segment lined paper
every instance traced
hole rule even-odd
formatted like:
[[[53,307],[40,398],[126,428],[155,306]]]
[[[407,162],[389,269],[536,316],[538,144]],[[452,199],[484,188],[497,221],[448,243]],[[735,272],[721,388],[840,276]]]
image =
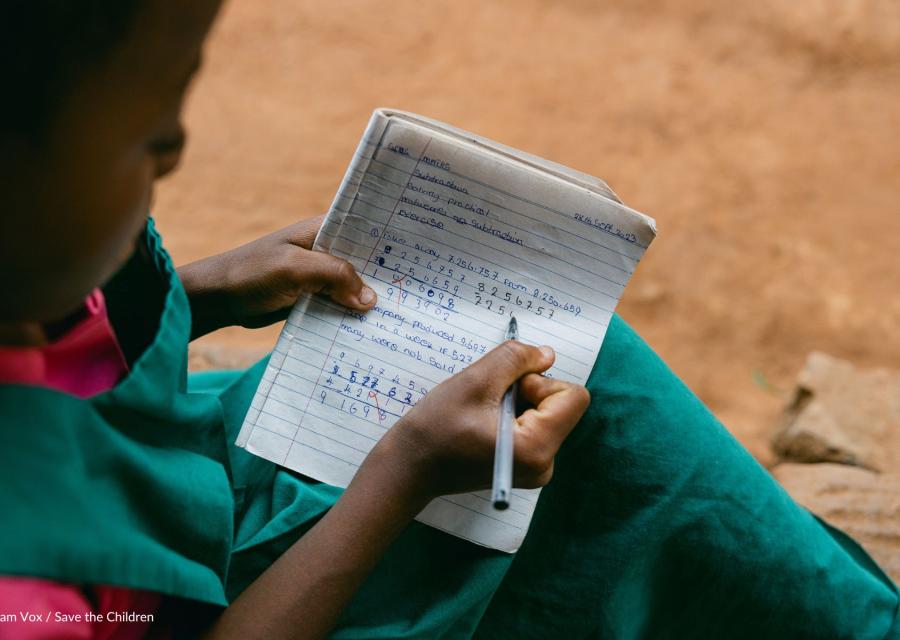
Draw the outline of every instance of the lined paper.
[[[378,110],[373,116],[314,246],[350,261],[378,295],[377,307],[365,314],[345,309],[322,297],[303,296],[286,322],[236,443],[258,455],[323,482],[345,487],[378,439],[438,383],[465,368],[503,340],[510,313],[516,316],[522,342],[553,345],[558,357],[548,376],[584,384],[592,368],[617,301],[656,230],[652,220],[621,205],[600,181],[416,115]],[[494,511],[487,491],[436,498],[418,517],[420,521],[476,543],[509,552],[517,550],[528,528],[539,491],[514,490],[510,510]]]

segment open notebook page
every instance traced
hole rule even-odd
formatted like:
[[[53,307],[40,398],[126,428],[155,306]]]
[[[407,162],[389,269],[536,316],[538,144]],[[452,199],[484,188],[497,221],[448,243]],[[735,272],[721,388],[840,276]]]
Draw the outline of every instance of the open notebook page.
[[[237,443],[253,453],[327,483],[345,487],[376,441],[438,383],[467,366],[502,341],[511,314],[515,314],[524,343],[552,345],[558,356],[548,375],[582,384],[588,379],[616,302],[656,230],[652,220],[617,203],[605,187],[565,169],[411,114],[376,110],[317,239],[316,247],[349,260],[379,295],[377,306],[366,314],[344,309],[321,297],[303,296],[289,317],[246,418]],[[472,542],[510,552],[517,550],[529,525],[539,491],[514,490],[509,510],[494,511],[487,491],[436,498],[417,519]]]

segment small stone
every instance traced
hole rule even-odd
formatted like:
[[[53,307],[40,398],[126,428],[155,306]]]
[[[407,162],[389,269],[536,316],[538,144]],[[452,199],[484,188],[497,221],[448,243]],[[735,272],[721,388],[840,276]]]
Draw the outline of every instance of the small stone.
[[[862,371],[849,363],[818,352],[812,352],[799,376],[795,393],[785,412],[785,425],[772,442],[775,452],[782,460],[808,463],[832,462],[863,467],[877,471],[900,470],[900,374],[884,369]]]
[[[666,296],[666,292],[664,286],[658,282],[654,281],[646,281],[640,286],[636,288],[634,292],[630,297],[633,301],[643,304],[653,304],[659,302]]]

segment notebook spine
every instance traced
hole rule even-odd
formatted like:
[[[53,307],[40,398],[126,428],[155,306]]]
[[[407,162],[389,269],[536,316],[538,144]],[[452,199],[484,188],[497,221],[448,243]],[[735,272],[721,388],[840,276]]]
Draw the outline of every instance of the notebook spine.
[[[339,187],[330,208],[313,244],[314,249],[329,252],[335,238],[340,237],[341,230],[346,219],[353,207],[366,172],[377,150],[389,120],[388,116],[380,110],[375,110],[369,122]],[[296,302],[279,336],[263,377],[246,416],[236,442],[237,446],[244,447],[249,439],[251,432],[272,389],[277,373],[282,367],[294,337],[291,331],[292,326],[297,326],[302,321],[312,296],[304,293]]]
[[[340,237],[341,228],[353,207],[369,166],[379,147],[389,119],[381,110],[375,110],[369,122],[339,187],[324,222],[314,242],[314,249],[328,251],[334,239]]]

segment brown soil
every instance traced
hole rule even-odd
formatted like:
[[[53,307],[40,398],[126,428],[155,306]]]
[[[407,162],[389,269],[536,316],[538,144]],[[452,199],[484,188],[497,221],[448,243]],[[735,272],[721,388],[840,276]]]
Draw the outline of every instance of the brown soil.
[[[231,0],[219,22],[186,116],[193,137],[181,172],[160,187],[154,210],[175,259],[182,262],[223,250],[327,208],[372,108],[388,106],[419,112],[605,178],[630,205],[657,218],[660,234],[635,276],[619,310],[742,441],[764,462],[770,461],[767,440],[782,405],[781,390],[788,388],[809,350],[820,349],[863,365],[900,366],[900,5],[890,0],[760,0],[743,8],[711,0],[512,1],[479,2]],[[261,331],[227,330],[204,340],[269,347],[278,331],[274,328]]]

